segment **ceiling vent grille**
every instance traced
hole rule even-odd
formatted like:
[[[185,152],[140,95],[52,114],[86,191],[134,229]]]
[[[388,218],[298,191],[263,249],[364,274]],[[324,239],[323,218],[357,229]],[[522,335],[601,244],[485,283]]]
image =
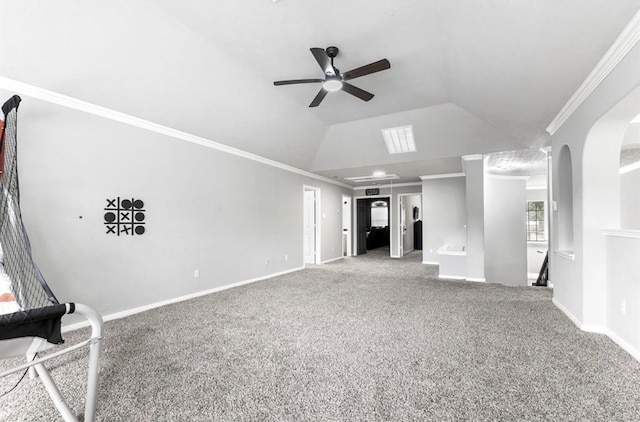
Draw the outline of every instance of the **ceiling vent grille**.
[[[393,128],[383,129],[382,132],[386,148],[389,154],[397,154],[402,153],[415,152],[416,148],[412,126],[413,125],[405,126]]]

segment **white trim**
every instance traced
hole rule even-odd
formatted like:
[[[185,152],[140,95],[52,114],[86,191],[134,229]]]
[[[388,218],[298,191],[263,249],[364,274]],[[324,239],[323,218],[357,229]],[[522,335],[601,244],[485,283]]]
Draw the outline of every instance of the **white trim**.
[[[439,262],[433,261],[422,261],[422,264],[429,265],[439,265]]]
[[[414,250],[412,247],[409,251],[404,250],[403,237],[404,233],[401,226],[401,206],[403,202],[402,198],[410,196],[420,196],[420,204],[422,204],[422,192],[415,192],[413,193],[401,193],[397,194],[398,202],[398,212],[397,225],[398,251],[402,250],[402,254],[398,254],[397,256],[390,256],[392,257],[403,258],[405,255]],[[404,224],[408,225],[406,219]],[[405,207],[405,214],[407,211]]]
[[[564,313],[567,318],[575,324],[578,328],[582,329],[582,323],[566,308],[561,304],[559,303],[555,297],[552,297],[552,302],[558,309]]]
[[[472,282],[486,282],[486,279],[483,277],[484,278],[467,277],[466,280]]]
[[[620,347],[637,360],[640,361],[640,351],[620,337],[610,329],[599,326],[590,326],[582,324],[578,319],[554,298],[553,297],[552,303],[566,315],[577,327],[583,331],[606,335],[608,337]]]
[[[552,303],[566,315],[580,330],[593,333],[602,334],[606,334],[606,329],[600,326],[590,325],[586,325],[584,324],[566,308],[557,301],[555,297],[552,299]]]
[[[168,305],[177,303],[218,292],[256,282],[284,275],[305,269],[302,267],[297,267],[295,268],[267,275],[238,282],[177,297],[122,311],[103,316],[103,321],[109,321],[123,318],[153,309]],[[83,321],[83,322],[62,326],[62,332],[67,332],[90,326],[90,321]]]
[[[274,167],[283,170],[347,188],[352,188],[352,186],[342,182],[312,173],[260,156],[195,135],[178,130],[107,108],[28,84],[0,76],[0,87],[19,94],[47,102],[94,115],[178,139],[196,144]]]
[[[439,255],[445,255],[462,256],[466,256],[467,254],[466,250],[466,246],[462,246],[462,250],[458,250],[458,247],[454,247],[453,245],[444,245],[438,249],[436,253]],[[455,249],[450,249],[453,248]]]
[[[627,165],[622,167],[620,167],[619,172],[620,175],[628,173],[635,170],[640,169],[640,161]]]
[[[547,188],[547,186],[545,185],[538,185],[536,186],[526,186],[526,190],[546,190]]]
[[[465,155],[461,157],[463,161],[470,161],[477,160],[481,160],[483,159],[483,155],[481,154],[473,154],[469,155]]]
[[[539,276],[539,273],[527,273],[527,278],[530,279],[536,279],[537,281],[537,277]]]
[[[558,250],[554,250],[554,252],[557,256],[573,261],[575,261],[575,255],[574,253],[570,251]]]
[[[626,230],[608,229],[610,230],[605,230],[602,232],[605,236],[618,237],[631,238],[635,238],[640,239],[640,230]]]
[[[459,172],[461,173],[456,173],[440,174],[432,175],[420,176],[421,181],[422,180],[427,180],[444,178],[461,177],[466,177],[465,173]]]
[[[409,182],[405,183],[391,184],[383,185],[379,185],[359,186],[351,188],[355,191],[356,190],[374,189],[379,188],[389,188],[400,187],[417,186],[421,186],[422,182]]]
[[[445,279],[462,280],[466,280],[466,277],[462,276],[444,275],[439,274],[438,277],[440,279]]]
[[[640,39],[640,10],[635,15],[598,63],[577,90],[560,111],[545,130],[552,136],[591,94],[609,74],[621,62]]]
[[[340,260],[341,260],[345,257],[344,256],[340,256],[335,258],[330,259],[320,262],[320,264],[326,264]]]
[[[437,253],[439,255],[459,256],[465,256],[467,255],[466,251],[452,251],[444,250],[442,251],[438,250]]]
[[[640,350],[636,349],[635,347],[631,345],[609,329],[604,331],[608,337],[622,348],[638,361],[640,361]]]

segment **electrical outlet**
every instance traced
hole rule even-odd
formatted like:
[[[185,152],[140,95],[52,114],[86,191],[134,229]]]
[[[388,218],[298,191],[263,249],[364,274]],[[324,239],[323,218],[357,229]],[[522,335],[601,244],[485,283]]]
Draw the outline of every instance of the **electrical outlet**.
[[[199,278],[200,276],[200,271],[199,269],[195,269],[194,272],[194,278]]]
[[[621,301],[620,310],[623,315],[626,315],[626,301],[624,300]]]
[[[266,258],[265,259],[265,265],[269,265],[270,263],[270,258],[268,257]]]

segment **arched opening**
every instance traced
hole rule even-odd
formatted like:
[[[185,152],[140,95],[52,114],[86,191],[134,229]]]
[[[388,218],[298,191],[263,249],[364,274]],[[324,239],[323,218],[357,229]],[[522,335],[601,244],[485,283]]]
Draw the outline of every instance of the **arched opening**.
[[[628,127],[623,138],[620,154],[620,229],[627,230],[640,230],[640,114],[631,123]]]
[[[640,300],[634,292],[637,288],[637,280],[640,276],[640,266],[637,257],[640,252],[640,239],[637,232],[624,229],[633,222],[625,217],[629,209],[621,210],[626,200],[621,195],[620,154],[624,139],[630,128],[630,124],[640,112],[640,87],[637,87],[594,122],[587,135],[582,160],[582,180],[580,193],[582,197],[581,228],[581,248],[583,317],[582,324],[593,329],[606,330],[640,355],[640,332],[635,328],[640,321],[640,314],[631,311],[640,308]]]
[[[564,145],[559,153],[558,166],[557,219],[557,249],[565,253],[572,255],[574,250],[574,233],[573,210],[573,174],[571,153],[568,146]]]

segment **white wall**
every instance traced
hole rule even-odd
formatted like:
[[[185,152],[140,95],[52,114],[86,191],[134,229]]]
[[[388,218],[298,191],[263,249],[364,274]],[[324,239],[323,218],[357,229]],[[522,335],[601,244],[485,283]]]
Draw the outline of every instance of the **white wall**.
[[[640,230],[640,168],[620,175],[620,227],[624,229],[631,229]]]
[[[330,260],[341,256],[342,194],[351,194],[351,190],[230,154],[59,106],[24,97],[18,115],[19,157],[22,212],[31,240],[34,256],[45,277],[60,300],[82,302],[94,307],[102,314],[110,314],[230,284],[292,270],[302,267],[302,236],[303,184],[321,188],[322,214],[322,260]],[[147,229],[145,235],[133,237],[106,235],[103,218],[106,199],[117,196],[138,198],[145,201]],[[200,269],[200,278],[194,278],[194,269]],[[1,90],[3,99],[11,94]]]
[[[423,232],[423,262],[438,263],[439,258],[436,251],[445,244],[460,245],[466,245],[466,206],[465,177],[448,177],[423,180],[422,186]]]
[[[638,233],[609,232],[606,237],[607,247],[606,261],[607,265],[607,288],[606,292],[607,308],[606,331],[613,337],[626,349],[640,359],[640,303],[640,250],[640,239]]]
[[[485,200],[486,190],[484,172],[484,161],[481,155],[462,157],[465,175],[466,215],[466,275],[467,279],[477,281],[486,281],[486,262],[487,258],[485,252],[485,213],[487,212]]]
[[[487,282],[497,282],[508,285],[527,286],[526,221],[525,217],[526,205],[526,184],[524,179],[518,178],[508,178],[487,176],[485,180],[485,237],[484,241],[485,265],[485,275]]]
[[[550,277],[554,285],[554,302],[574,321],[585,330],[603,331],[606,324],[607,307],[606,298],[608,285],[606,266],[607,246],[601,230],[620,227],[619,155],[620,147],[627,125],[640,111],[640,45],[630,43],[628,52],[622,59],[600,83],[597,87],[575,110],[552,136],[553,162],[553,192],[557,201],[559,165],[558,153],[565,145],[570,147],[572,160],[574,248],[573,257],[565,257],[557,253],[552,254],[551,271]],[[557,212],[553,219],[555,231],[560,230]],[[554,237],[551,250],[559,248]]]
[[[421,184],[416,184],[414,185],[393,186],[385,185],[378,187],[380,197],[390,197],[390,208],[391,212],[390,217],[390,257],[399,257],[399,240],[400,238],[398,229],[399,225],[399,194],[416,193],[421,193]],[[356,213],[357,200],[354,200],[353,210],[354,214],[354,224],[352,230],[353,233],[357,233],[357,211]],[[363,186],[353,191],[354,197],[365,197],[365,191]]]

